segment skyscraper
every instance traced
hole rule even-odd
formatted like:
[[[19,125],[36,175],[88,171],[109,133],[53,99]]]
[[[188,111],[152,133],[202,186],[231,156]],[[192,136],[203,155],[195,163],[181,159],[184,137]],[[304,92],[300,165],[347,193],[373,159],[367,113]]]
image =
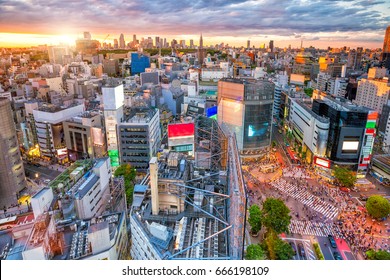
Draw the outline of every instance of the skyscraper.
[[[272,40],[270,40],[269,45],[270,51],[273,52],[274,50],[274,41]]]
[[[124,49],[126,45],[125,43],[124,36],[123,34],[120,34],[119,41],[119,47],[122,49]]]
[[[203,38],[201,33],[199,44],[198,53],[198,62],[201,66],[203,64],[205,56],[205,50],[203,48]]]
[[[118,40],[116,39],[114,39],[114,49],[117,49],[118,47]]]
[[[390,69],[390,25],[389,25],[386,30],[383,47],[382,56],[382,60],[383,66],[387,68],[388,69]]]
[[[26,183],[24,169],[20,153],[12,111],[10,101],[6,98],[0,97],[0,125],[1,129],[0,134],[0,207],[6,207],[17,204],[17,194],[26,187]]]
[[[247,49],[251,48],[250,47],[250,40],[247,40]]]

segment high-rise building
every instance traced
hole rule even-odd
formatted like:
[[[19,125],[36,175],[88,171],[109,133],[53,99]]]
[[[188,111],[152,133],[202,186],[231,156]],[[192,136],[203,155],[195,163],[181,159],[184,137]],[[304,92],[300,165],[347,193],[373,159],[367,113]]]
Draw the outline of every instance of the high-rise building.
[[[114,39],[114,49],[118,49],[119,43],[118,45],[118,40],[116,39]]]
[[[383,46],[382,55],[381,59],[384,67],[390,70],[390,25],[389,25],[386,30],[385,36],[384,38],[384,42]]]
[[[157,35],[155,38],[155,47],[157,48],[162,47],[160,44],[160,39]]]
[[[91,39],[91,34],[88,32],[84,32],[84,38],[76,40],[76,50],[82,54],[85,55],[96,55],[100,44],[99,41]]]
[[[251,48],[250,47],[250,40],[247,40],[247,49]]]
[[[190,39],[190,49],[193,49],[194,47],[194,43],[193,39]]]
[[[85,31],[83,35],[84,35],[84,39],[89,40],[91,40],[91,36],[90,32],[86,31]]]
[[[111,166],[119,166],[119,147],[118,140],[117,127],[121,120],[123,116],[124,102],[124,95],[123,84],[117,84],[113,81],[108,81],[110,82],[102,87],[104,110],[104,114],[106,131],[107,143],[107,148],[108,154],[111,160]]]
[[[271,53],[275,52],[274,51],[274,42],[275,41],[271,40],[270,39],[269,46]]]
[[[386,68],[378,68],[370,68],[368,74],[368,79],[362,78],[358,83],[356,98],[355,103],[361,106],[364,106],[373,109],[381,115],[382,111],[383,105],[387,104],[389,98],[390,92],[390,86],[389,81],[387,77],[385,77],[386,72]]]
[[[260,150],[269,146],[271,139],[271,133],[272,115],[274,96],[274,84],[265,80],[253,81],[238,79],[225,78],[218,81],[218,122],[227,126],[231,131],[236,133],[238,149],[241,151],[249,151]]]
[[[203,65],[204,60],[206,52],[204,48],[203,50],[203,38],[201,33],[199,44],[198,53],[198,63],[201,65]]]
[[[21,158],[14,120],[10,102],[8,98],[0,97],[0,126],[1,130],[0,135],[0,207],[7,207],[13,205],[17,205],[17,196],[20,191],[26,187],[26,182],[23,164]]]
[[[124,49],[126,45],[125,43],[124,36],[123,34],[120,34],[119,41],[119,48]]]
[[[156,155],[161,143],[161,135],[159,119],[159,109],[139,108],[133,108],[128,116],[127,114],[125,120],[118,124],[119,148],[120,146],[121,163],[128,163],[140,172],[146,172],[149,166],[149,162],[152,157]]]

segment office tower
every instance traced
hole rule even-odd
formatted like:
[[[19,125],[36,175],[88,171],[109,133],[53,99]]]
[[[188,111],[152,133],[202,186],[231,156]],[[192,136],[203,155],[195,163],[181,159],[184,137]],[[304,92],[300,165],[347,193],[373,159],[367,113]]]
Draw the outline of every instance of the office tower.
[[[238,149],[241,151],[257,150],[270,146],[271,134],[272,114],[274,95],[274,84],[265,80],[253,81],[238,79],[225,78],[218,81],[218,122],[223,124],[230,128],[231,131],[236,133]]]
[[[386,30],[385,34],[383,47],[381,60],[384,67],[390,70],[390,25],[389,25]]]
[[[269,46],[271,53],[274,52],[274,42],[275,41],[271,40],[270,39]]]
[[[118,46],[118,40],[116,39],[114,39],[114,49],[118,49],[119,44]]]
[[[133,43],[136,43],[137,42],[136,35],[137,34],[133,34]]]
[[[250,40],[247,40],[247,49],[251,48],[250,47]]]
[[[149,166],[149,162],[152,157],[156,155],[161,143],[161,134],[159,120],[159,110],[154,108],[132,108],[129,115],[126,115],[126,119],[118,124],[119,148],[120,146],[121,163],[128,163],[132,166],[137,169],[138,172],[146,172]]]
[[[155,38],[155,47],[157,48],[162,47],[160,44],[160,39],[157,35]]]
[[[20,191],[26,187],[26,182],[23,164],[20,153],[12,111],[9,99],[4,97],[0,97],[0,129],[1,127],[0,136],[0,207],[7,207],[13,205],[17,205],[17,196]]]
[[[168,46],[166,40],[166,38],[164,38],[163,41],[164,48],[167,48]]]
[[[193,39],[190,39],[190,49],[193,49],[194,47],[194,43]]]
[[[77,51],[84,55],[96,55],[100,44],[99,41],[91,39],[91,34],[88,32],[84,32],[84,38],[76,40],[76,51]]]
[[[204,59],[206,54],[206,50],[204,49],[203,48],[203,38],[201,33],[199,44],[198,53],[198,63],[201,65],[203,65]]]
[[[383,105],[387,104],[389,98],[390,90],[390,86],[389,81],[387,77],[385,77],[386,72],[386,68],[378,68],[370,68],[368,74],[368,78],[364,78],[359,81],[357,89],[356,99],[355,103],[361,106],[364,106],[373,109],[381,115],[382,111]]]
[[[363,53],[363,49],[362,47],[358,47],[356,50],[352,50],[348,53],[348,57],[347,66],[353,69],[354,70],[359,70],[361,66],[362,55]]]
[[[119,41],[119,47],[122,49],[124,49],[126,45],[125,43],[124,36],[123,34],[120,34]]]
[[[107,148],[108,154],[111,160],[111,166],[119,166],[119,146],[118,141],[117,126],[120,122],[123,116],[124,101],[124,97],[123,84],[118,84],[110,80],[107,84],[102,87],[103,98],[104,112],[107,142]]]
[[[67,46],[48,46],[48,54],[50,63],[61,64],[61,65],[64,64],[64,59],[63,59],[65,55],[70,55],[69,47]]]

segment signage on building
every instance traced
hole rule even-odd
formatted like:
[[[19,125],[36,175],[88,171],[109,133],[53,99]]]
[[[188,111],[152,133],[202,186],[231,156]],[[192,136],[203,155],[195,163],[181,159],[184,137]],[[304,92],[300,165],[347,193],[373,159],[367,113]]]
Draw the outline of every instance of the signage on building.
[[[326,168],[330,168],[331,163],[330,160],[325,159],[321,158],[315,156],[314,159],[314,163],[319,166]]]

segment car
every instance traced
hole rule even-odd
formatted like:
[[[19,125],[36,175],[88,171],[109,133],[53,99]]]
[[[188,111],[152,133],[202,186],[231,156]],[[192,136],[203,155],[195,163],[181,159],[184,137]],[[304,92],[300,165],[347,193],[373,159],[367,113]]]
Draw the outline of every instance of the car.
[[[336,244],[335,240],[332,235],[328,235],[328,238],[332,248],[337,248],[337,244]]]
[[[340,191],[348,193],[352,191],[348,188],[346,187],[345,187],[340,187]]]
[[[341,255],[337,252],[333,252],[333,256],[335,260],[342,260],[342,259]]]
[[[298,243],[298,251],[299,255],[303,258],[306,258],[305,253],[304,247],[302,243]]]
[[[359,195],[361,196],[359,197],[361,201],[367,201],[368,199],[369,198],[363,195]]]
[[[294,256],[295,255],[297,254],[297,250],[296,246],[294,242],[289,242],[289,243],[292,248],[294,252]]]
[[[38,167],[42,166],[41,165],[37,163],[33,163],[33,166]]]
[[[45,183],[47,184],[51,182],[51,180],[49,179],[45,179],[44,182]]]

